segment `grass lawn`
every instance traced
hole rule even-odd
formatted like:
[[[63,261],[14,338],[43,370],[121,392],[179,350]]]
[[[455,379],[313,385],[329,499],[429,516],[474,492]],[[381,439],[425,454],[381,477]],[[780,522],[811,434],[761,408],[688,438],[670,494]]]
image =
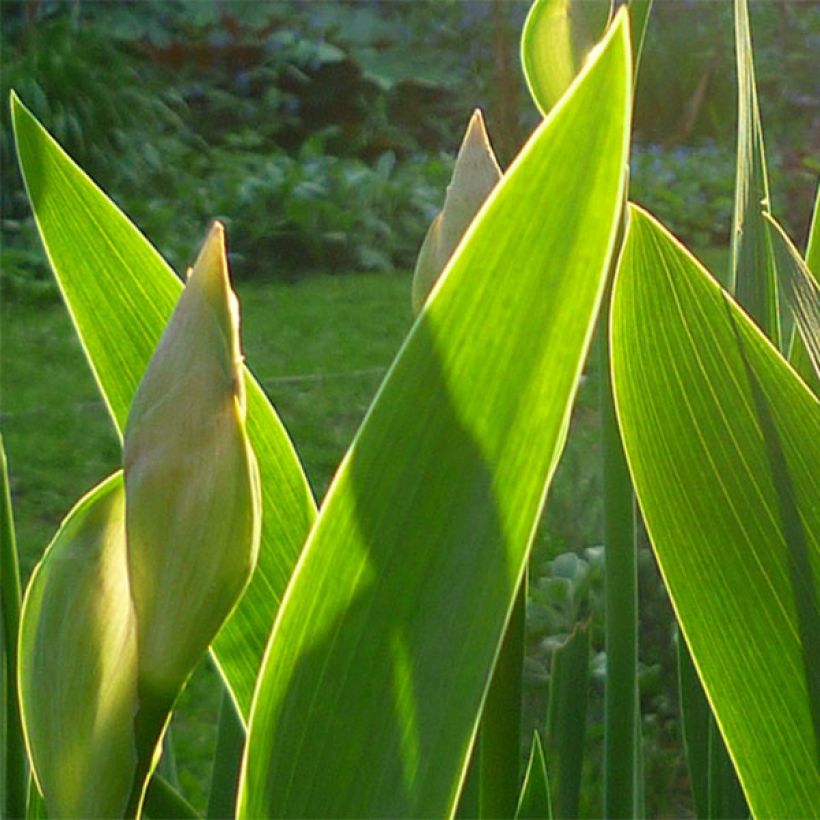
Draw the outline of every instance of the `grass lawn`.
[[[241,282],[237,284],[242,309],[243,337],[247,361],[280,414],[295,443],[317,498],[321,498],[342,456],[413,320],[409,306],[410,280],[408,275],[363,274],[342,276],[318,276],[295,282]],[[64,308],[59,303],[33,304],[7,301],[0,310],[2,334],[2,378],[0,382],[0,420],[8,457],[23,576],[27,576],[64,515],[81,495],[119,466],[119,445]],[[600,543],[602,513],[598,475],[597,362],[593,355],[580,389],[567,448],[554,482],[533,559],[535,570],[556,553]],[[204,809],[219,697],[217,674],[206,660],[184,694],[173,729],[181,786],[198,809]],[[703,254],[708,264],[721,265],[722,250]]]

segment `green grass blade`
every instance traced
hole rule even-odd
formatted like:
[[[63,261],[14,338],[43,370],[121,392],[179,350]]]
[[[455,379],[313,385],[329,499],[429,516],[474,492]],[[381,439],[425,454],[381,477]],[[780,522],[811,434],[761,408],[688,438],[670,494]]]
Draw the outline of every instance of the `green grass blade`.
[[[519,794],[519,768],[525,626],[526,594],[527,581],[526,574],[520,586],[495,666],[482,715],[478,738],[479,760],[479,816],[483,818],[508,817],[514,814]]]
[[[18,154],[27,190],[44,246],[90,364],[118,431],[122,432],[136,388],[180,294],[183,285],[139,231],[65,153],[14,95],[11,107]],[[263,494],[263,525],[259,561],[249,588],[216,639],[213,648],[215,658],[246,720],[264,647],[280,601],[315,514],[314,502],[295,452],[273,408],[254,379],[246,372],[248,407],[247,427],[259,464]]]
[[[581,782],[586,732],[587,704],[589,686],[590,622],[577,625],[568,638],[553,654],[547,720],[547,750],[554,781],[553,785],[556,817],[577,817],[579,813]]]
[[[556,104],[577,75],[585,59],[605,28],[611,16],[612,0],[534,0],[524,25],[521,42],[521,59],[526,80],[533,100],[544,115]]]
[[[0,805],[5,817],[24,817],[28,790],[28,769],[18,701],[17,655],[21,600],[20,574],[5,448],[0,434],[0,617],[2,621],[2,653],[0,657],[4,678],[2,685],[2,739],[5,745],[3,752],[3,770],[0,774],[0,784],[3,788],[3,798]]]
[[[731,257],[730,280],[738,301],[763,331],[777,346],[781,345],[778,306],[777,272],[763,213],[770,211],[770,202],[763,137],[756,87],[747,0],[735,0],[735,30],[738,88],[738,129],[735,201],[731,241]]]
[[[449,816],[454,810],[493,667],[523,573],[545,491],[564,441],[569,413],[588,345],[618,224],[626,155],[631,77],[627,19],[621,13],[601,51],[564,100],[534,134],[480,213],[404,344],[329,491],[277,618],[254,702],[240,788],[240,816]]]
[[[43,793],[49,814],[56,817],[123,817],[135,782],[137,760],[133,719],[139,702],[137,691],[137,630],[129,593],[125,541],[125,500],[121,473],[115,473],[87,494],[69,513],[32,576],[23,602],[20,630],[20,699],[24,730],[34,772]]]
[[[693,801],[696,818],[708,818],[709,794],[709,726],[712,719],[710,707],[684,639],[679,632],[677,636],[678,687],[682,734]]]
[[[525,774],[515,815],[515,820],[551,820],[552,816],[550,793],[546,765],[539,735],[534,731],[529,760]]]
[[[223,695],[221,704],[217,737],[206,816],[214,820],[233,816],[236,804],[241,759],[246,737],[244,726],[232,700],[226,690]]]
[[[820,563],[820,508],[817,504],[816,468],[820,460],[820,414],[817,400],[748,318],[690,254],[647,214],[633,206],[613,298],[612,364],[616,403],[630,469],[653,545],[679,621],[753,813],[763,816],[811,816],[820,799],[820,770],[818,766],[816,685],[820,658],[816,593]]]

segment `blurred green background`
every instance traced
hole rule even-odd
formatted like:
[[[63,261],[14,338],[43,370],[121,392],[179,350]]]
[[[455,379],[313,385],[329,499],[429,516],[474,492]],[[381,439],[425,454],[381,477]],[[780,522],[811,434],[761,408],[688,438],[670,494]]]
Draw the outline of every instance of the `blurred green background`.
[[[506,164],[538,121],[518,65],[518,39],[528,0],[436,0],[333,2],[194,0],[2,0],[0,194],[2,198],[0,423],[8,451],[23,570],[27,574],[72,503],[119,463],[119,447],[44,259],[17,170],[7,101],[11,87],[180,272],[192,262],[210,219],[219,217],[227,226],[232,270],[241,301],[247,360],[282,415],[319,499],[412,321],[409,303],[410,272],[428,224],[441,205],[456,149],[473,107],[483,107],[497,153]],[[734,181],[735,89],[731,2],[655,0],[637,90],[631,196],[652,210],[718,274],[725,270]],[[584,378],[570,436],[534,553],[528,625],[527,722],[541,726],[553,638],[593,615],[595,688],[590,706],[589,748],[599,750],[602,730],[601,534],[597,405],[598,368],[593,356]],[[768,0],[751,7],[761,108],[769,157],[774,212],[803,246],[820,164],[820,92],[815,75],[820,45],[820,3]],[[682,816],[691,811],[677,721],[671,612],[646,543],[641,551],[641,688],[649,816]],[[206,662],[185,695],[174,729],[182,787],[201,808],[212,748],[217,701],[216,675]],[[598,765],[585,769],[583,812],[594,816],[600,809]]]

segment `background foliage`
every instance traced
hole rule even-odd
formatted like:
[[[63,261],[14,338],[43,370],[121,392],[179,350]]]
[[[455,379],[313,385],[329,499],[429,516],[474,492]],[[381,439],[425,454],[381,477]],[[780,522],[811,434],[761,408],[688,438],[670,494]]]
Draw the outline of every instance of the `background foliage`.
[[[1,126],[3,389],[0,417],[8,441],[26,572],[77,493],[116,462],[117,449],[65,318],[40,248],[15,165],[7,101],[12,86],[80,163],[136,221],[178,271],[189,263],[208,220],[217,216],[227,224],[233,268],[243,298],[248,356],[295,439],[320,497],[409,323],[409,282],[400,274],[410,268],[429,221],[441,204],[454,152],[472,107],[483,106],[502,162],[510,158],[536,122],[517,66],[517,36],[529,3],[465,0],[233,3],[214,0],[147,0],[117,3],[38,1],[2,3],[2,121]],[[638,91],[631,192],[720,271],[731,218],[735,129],[734,63],[730,4],[673,1],[655,4]],[[591,616],[596,685],[589,709],[589,745],[601,744],[602,678],[600,511],[597,445],[597,366],[591,364],[574,413],[573,433],[555,485],[534,561],[528,616],[527,721],[542,726],[552,653],[578,620]],[[804,238],[820,156],[820,105],[810,62],[820,45],[820,4],[781,1],[752,5],[758,77],[774,199],[794,237]],[[669,607],[648,548],[641,551],[641,676],[649,813],[680,812],[689,800],[681,762]],[[214,711],[212,670],[203,669],[189,693],[176,732],[190,765],[180,778],[195,797],[209,757]],[[597,812],[599,773],[586,769],[582,803],[585,813]],[[24,388],[17,351],[27,351],[27,368],[50,367],[42,384]]]

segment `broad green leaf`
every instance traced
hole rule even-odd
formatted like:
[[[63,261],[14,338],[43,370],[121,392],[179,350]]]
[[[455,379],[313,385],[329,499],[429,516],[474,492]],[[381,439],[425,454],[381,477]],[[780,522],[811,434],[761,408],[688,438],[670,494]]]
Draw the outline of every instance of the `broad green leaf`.
[[[628,21],[621,13],[603,47],[564,100],[534,134],[486,204],[411,331],[332,484],[277,617],[254,701],[240,789],[240,816],[447,816],[454,810],[493,666],[522,576],[546,490],[564,442],[568,418],[592,330],[619,219],[628,138],[631,72]]]
[[[612,0],[534,0],[522,30],[521,57],[525,75],[533,100],[544,115],[556,104],[578,74],[585,59],[607,25],[612,13]]]
[[[444,206],[431,223],[419,252],[412,283],[412,306],[416,315],[420,312],[429,294],[473,219],[501,177],[502,173],[489,141],[483,116],[477,108],[471,118],[455,162],[452,178],[447,190]]]
[[[66,518],[33,575],[23,603],[20,639],[20,692],[24,726],[30,757],[50,817],[124,817],[132,787],[136,762],[133,719],[137,706],[137,632],[128,583],[125,538],[125,498],[121,473],[113,474],[78,502]]]
[[[578,817],[587,717],[587,701],[589,686],[590,635],[591,621],[582,624],[577,624],[570,635],[553,653],[551,668],[547,723],[547,754],[553,773],[553,785],[555,805],[555,814],[559,817]]]
[[[6,455],[2,435],[0,435],[0,623],[0,674],[4,675],[0,683],[0,746],[2,753],[0,776],[0,812],[6,817],[22,817],[25,813],[28,788],[28,769],[25,754],[18,698],[17,655],[21,599],[20,576]]]
[[[820,376],[820,284],[809,269],[783,229],[769,214],[765,215],[775,257],[789,305],[795,319],[795,335],[799,337],[804,351],[800,359],[806,357],[810,370],[809,374],[796,367],[816,393]]]
[[[747,0],[735,0],[735,36],[738,90],[738,128],[735,200],[731,240],[730,282],[737,299],[766,335],[780,346],[780,335],[778,307],[777,272],[763,213],[771,211],[763,137],[755,80],[752,46]]]
[[[766,338],[691,255],[646,213],[633,206],[615,285],[612,309],[612,368],[617,408],[629,464],[647,527],[680,624],[753,813],[760,816],[811,816],[820,802],[820,771],[817,752],[820,643],[818,636],[817,592],[820,569],[820,507],[817,503],[817,466],[820,462],[820,408],[818,402]]]
[[[539,736],[536,731],[533,736],[529,759],[522,786],[517,808],[515,814],[515,820],[551,820],[552,816],[549,786],[545,761]]]
[[[15,96],[11,99],[16,142],[22,172],[43,243],[90,364],[118,431],[122,431],[138,384],[182,289],[182,284],[147,240],[65,153]],[[298,460],[281,422],[255,380],[246,372],[248,432],[259,464],[263,504],[260,555],[254,576],[240,603],[216,639],[212,652],[246,721],[265,644],[284,590],[315,515],[314,503]]]

